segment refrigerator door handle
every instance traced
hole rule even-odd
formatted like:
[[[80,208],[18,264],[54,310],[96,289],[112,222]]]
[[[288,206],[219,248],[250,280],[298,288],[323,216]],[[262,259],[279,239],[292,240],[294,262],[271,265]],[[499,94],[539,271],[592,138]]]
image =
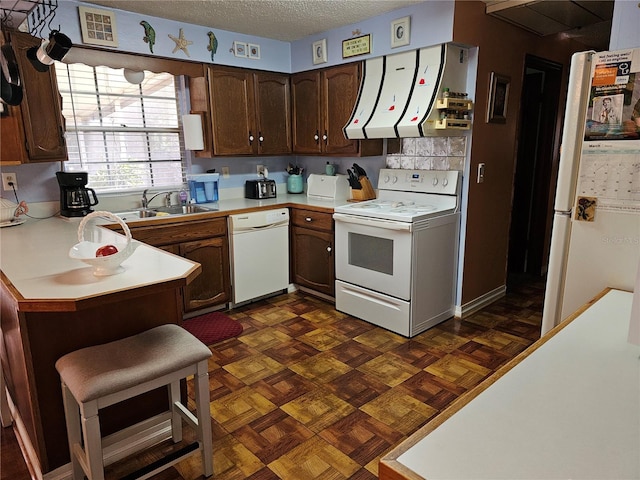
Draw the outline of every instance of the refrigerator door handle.
[[[566,272],[567,259],[571,235],[571,217],[557,211],[554,216],[552,230],[553,231],[550,248],[550,253],[544,301],[542,322],[541,329],[541,335],[545,334],[562,321],[561,315],[564,292],[564,280]]]
[[[586,120],[586,106],[589,101],[592,61],[595,51],[576,53],[572,56],[566,107],[565,112],[565,118],[572,120],[566,122],[563,128],[555,202],[555,210],[564,210],[572,208],[575,196],[578,172],[583,143]]]

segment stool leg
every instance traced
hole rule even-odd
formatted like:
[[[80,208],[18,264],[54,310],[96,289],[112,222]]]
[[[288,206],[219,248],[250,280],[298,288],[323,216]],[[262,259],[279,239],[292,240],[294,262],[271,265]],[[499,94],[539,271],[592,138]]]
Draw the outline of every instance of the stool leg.
[[[101,433],[100,428],[97,403],[96,401],[80,404],[82,427],[84,436],[85,448],[85,452],[88,469],[87,476],[90,480],[104,480],[104,470]]]
[[[62,383],[63,403],[64,407],[66,427],[67,431],[70,456],[70,460],[72,471],[72,476],[73,480],[82,480],[84,477],[84,472],[75,453],[75,445],[81,446],[80,409],[75,399],[63,381]]]
[[[198,436],[198,440],[200,441],[204,476],[207,477],[213,475],[212,433],[209,394],[208,362],[205,360],[198,363],[197,370],[194,380],[196,403],[196,412],[198,420],[198,426],[197,430]]]
[[[175,444],[182,440],[182,417],[179,412],[179,411],[175,406],[175,404],[181,402],[180,393],[180,380],[169,383],[169,398],[171,413],[172,411],[171,417],[172,439]]]

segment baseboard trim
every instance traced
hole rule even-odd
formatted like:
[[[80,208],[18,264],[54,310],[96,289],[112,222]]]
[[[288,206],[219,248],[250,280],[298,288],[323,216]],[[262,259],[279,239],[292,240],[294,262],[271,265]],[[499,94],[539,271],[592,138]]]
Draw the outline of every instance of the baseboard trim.
[[[506,295],[506,285],[503,285],[461,306],[456,306],[455,311],[455,316],[463,319],[469,316]]]
[[[333,297],[324,293],[302,286],[298,285],[296,285],[297,289],[300,291],[320,298],[335,305],[335,297]]]
[[[17,440],[28,470],[32,479],[39,480],[43,480],[42,470],[33,444],[27,432],[26,427],[14,402],[9,391],[5,386],[6,398],[11,416],[13,420],[13,429]]]

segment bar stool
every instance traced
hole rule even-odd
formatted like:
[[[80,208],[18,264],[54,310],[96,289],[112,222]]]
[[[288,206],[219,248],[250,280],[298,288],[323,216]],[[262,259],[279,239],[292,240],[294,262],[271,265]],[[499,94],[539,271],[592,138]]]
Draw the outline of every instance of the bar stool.
[[[196,430],[198,442],[183,448],[176,453],[136,472],[135,478],[147,478],[196,453],[201,453],[204,476],[213,475],[212,435],[209,405],[209,390],[207,361],[211,354],[210,349],[184,329],[176,325],[168,324],[153,328],[133,336],[105,344],[84,348],[65,355],[58,360],[55,365],[61,377],[64,406],[72,469],[73,480],[82,480],[85,474],[89,480],[104,480],[103,445],[99,422],[99,410],[106,407],[162,386],[168,386],[170,409],[166,415],[170,417],[172,438],[175,443],[182,440],[182,418]],[[196,418],[180,400],[180,380],[194,374],[196,405]]]

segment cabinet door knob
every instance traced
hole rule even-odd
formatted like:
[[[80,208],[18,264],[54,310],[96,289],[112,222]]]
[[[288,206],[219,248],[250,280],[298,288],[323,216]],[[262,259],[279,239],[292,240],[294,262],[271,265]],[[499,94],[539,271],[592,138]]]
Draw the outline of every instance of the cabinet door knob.
[[[312,218],[310,217],[306,217],[305,220],[307,222],[312,222]]]
[[[332,248],[330,244],[328,247],[327,245],[327,252],[330,253],[332,252]]]
[[[316,141],[317,144],[319,141],[319,133],[317,130],[314,136],[314,140]]]
[[[249,135],[249,142],[251,145],[254,140],[254,137],[251,132],[250,130]]]
[[[327,133],[325,130],[325,133],[323,135],[323,140],[325,143],[326,144],[327,144],[328,136],[327,137]]]
[[[261,145],[263,143],[264,139],[264,138],[261,133],[262,132],[259,132],[259,136],[258,139]]]

